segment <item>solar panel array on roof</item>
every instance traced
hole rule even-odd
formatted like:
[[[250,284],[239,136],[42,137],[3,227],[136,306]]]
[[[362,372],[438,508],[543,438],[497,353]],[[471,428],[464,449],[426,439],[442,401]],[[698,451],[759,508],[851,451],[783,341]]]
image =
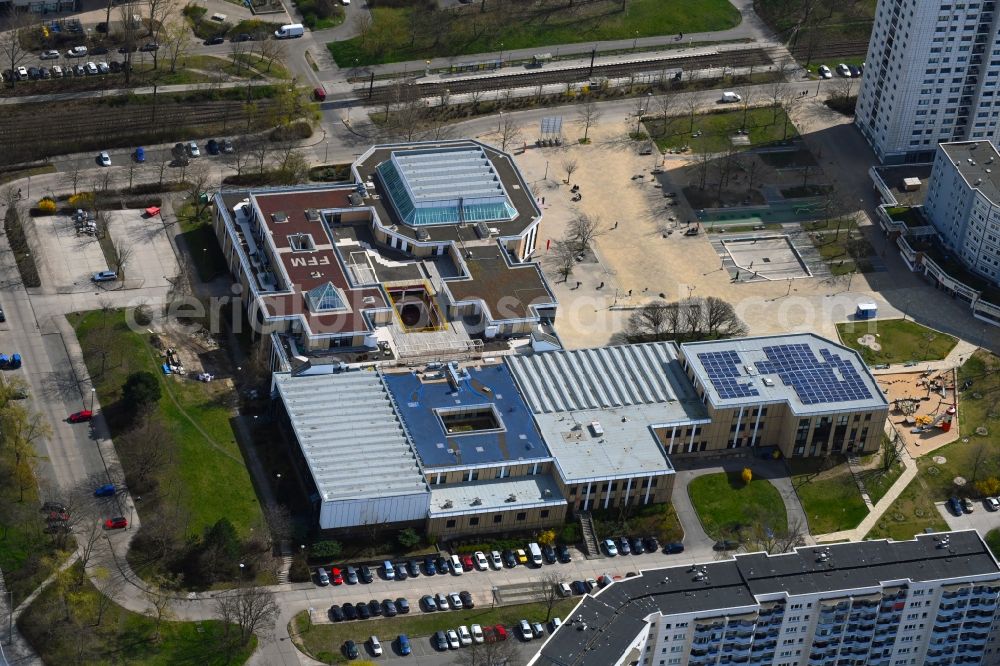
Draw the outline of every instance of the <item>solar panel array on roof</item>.
[[[818,359],[808,344],[789,344],[763,347],[768,360],[755,362],[757,369],[764,374],[777,374],[784,384],[793,388],[802,403],[807,405],[871,399],[872,394],[850,360],[842,357],[825,347],[819,350],[822,360]]]
[[[750,381],[738,381],[743,375],[740,368],[740,358],[737,352],[728,349],[728,351],[708,352],[697,353],[697,356],[705,369],[706,374],[719,395],[721,399],[729,399],[759,396],[759,392]]]

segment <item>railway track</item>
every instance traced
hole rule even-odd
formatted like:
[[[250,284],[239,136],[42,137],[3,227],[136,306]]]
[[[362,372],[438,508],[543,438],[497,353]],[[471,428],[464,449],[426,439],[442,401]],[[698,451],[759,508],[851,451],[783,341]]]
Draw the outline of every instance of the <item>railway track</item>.
[[[370,90],[368,86],[359,86],[354,89],[357,96],[374,104],[394,103],[412,97],[422,98],[474,92],[486,92],[563,83],[570,84],[597,78],[623,78],[637,73],[674,70],[687,71],[729,67],[769,66],[775,63],[775,49],[758,47],[747,49],[736,49],[691,56],[675,56],[606,64],[555,69],[522,69],[518,68],[516,72],[458,78],[450,80],[422,82],[417,79],[377,86]]]

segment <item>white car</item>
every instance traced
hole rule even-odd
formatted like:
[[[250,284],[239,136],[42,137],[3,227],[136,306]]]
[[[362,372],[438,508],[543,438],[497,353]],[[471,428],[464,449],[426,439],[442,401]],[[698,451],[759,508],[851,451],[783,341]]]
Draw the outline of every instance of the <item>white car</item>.
[[[987,497],[984,499],[984,503],[988,511],[994,512],[1000,510],[1000,500],[995,497]]]
[[[618,555],[618,549],[616,543],[611,539],[606,539],[602,542],[607,555],[610,557],[614,557]]]
[[[838,74],[843,77],[851,78],[852,76],[850,69],[846,64],[842,63],[838,64],[836,69]]]
[[[478,624],[472,624],[471,627],[471,633],[473,642],[480,644],[484,643],[485,638],[481,626]]]
[[[27,79],[29,75],[27,68],[23,66],[18,66],[16,69],[16,74],[18,79],[21,80]]]
[[[523,619],[519,621],[519,629],[522,635],[523,640],[527,641],[531,641],[533,637],[533,632],[531,627],[527,620]]]
[[[98,160],[101,166],[107,167],[111,166],[111,159],[109,153],[106,151],[101,151],[98,156]]]
[[[71,58],[76,57],[82,57],[87,55],[88,51],[87,46],[75,46],[67,51],[66,56]]]
[[[351,4],[351,0],[341,0],[342,4],[342,5],[346,6]]]
[[[568,597],[573,595],[572,589],[568,583],[562,581],[558,587],[559,594],[564,597]]]
[[[85,66],[86,72],[89,75],[96,75],[100,72],[97,66],[94,62],[87,62]]]
[[[60,78],[64,76],[63,67],[56,65],[51,67],[52,76],[56,78]]]
[[[457,649],[461,646],[458,635],[454,629],[448,629],[446,632],[446,636],[449,648],[452,649]]]
[[[490,563],[493,569],[497,570],[501,570],[503,566],[501,555],[499,551],[494,550],[490,554]]]
[[[719,101],[721,103],[733,103],[740,102],[743,98],[738,94],[731,91],[724,91]]]
[[[474,558],[475,564],[478,570],[483,571],[487,570],[489,566],[487,559],[485,555],[482,551],[476,551],[474,554]]]
[[[467,626],[463,625],[458,628],[458,633],[460,642],[462,646],[468,646],[473,643],[473,639],[471,634]]]
[[[825,65],[820,65],[818,69],[818,73],[821,79],[829,79],[833,78],[833,74],[829,67]]]
[[[191,157],[200,157],[201,153],[199,147],[195,141],[190,141],[187,145],[187,149]]]
[[[372,652],[374,656],[382,656],[383,652],[383,649],[377,637],[373,635],[369,638],[370,647]]]
[[[330,584],[329,576],[325,569],[319,566],[316,571],[318,583],[322,586],[326,586]]]
[[[57,50],[48,50],[39,55],[40,59],[44,60],[51,59],[60,59],[60,52]]]
[[[561,618],[557,617],[553,617],[550,623],[551,629],[553,633],[560,627],[562,623]]]

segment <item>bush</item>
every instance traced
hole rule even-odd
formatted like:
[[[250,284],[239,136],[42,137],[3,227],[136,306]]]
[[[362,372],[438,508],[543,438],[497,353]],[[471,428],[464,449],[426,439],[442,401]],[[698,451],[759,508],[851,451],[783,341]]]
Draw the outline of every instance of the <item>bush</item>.
[[[537,541],[540,545],[553,545],[556,540],[556,534],[554,530],[545,530],[538,536]]]
[[[152,321],[152,315],[148,306],[143,304],[135,307],[133,313],[134,321],[141,326],[148,326]]]
[[[44,198],[39,201],[37,208],[44,214],[54,214],[57,209],[57,204],[53,199],[49,198]]]
[[[741,477],[745,485],[746,484],[750,484],[753,479],[753,474],[751,469],[749,467],[742,469]]]
[[[331,540],[324,540],[313,543],[310,547],[309,552],[310,559],[314,559],[321,560],[334,558],[341,554],[342,550],[342,546],[339,541]]]
[[[280,126],[273,129],[269,136],[271,141],[284,141],[303,140],[312,136],[314,130],[309,122],[304,120],[300,120],[287,125]]]
[[[976,490],[983,496],[994,496],[1000,494],[1000,478],[994,477],[989,477],[989,478],[976,482],[975,485]]]
[[[407,528],[400,531],[397,536],[397,540],[402,548],[409,550],[420,544],[421,538],[419,534],[412,528]]]
[[[88,208],[92,206],[94,202],[94,192],[80,192],[77,194],[71,195],[68,199],[69,204],[77,208]]]
[[[5,217],[4,227],[11,250],[15,255],[15,259],[24,287],[41,287],[40,278],[16,207],[8,207]]]
[[[304,556],[301,552],[296,552],[293,556],[289,571],[289,582],[307,582],[311,581],[311,572]]]
[[[189,4],[183,8],[182,12],[184,16],[194,21],[199,21],[204,17],[207,12],[207,8]]]
[[[140,371],[129,375],[123,387],[122,396],[122,401],[128,411],[134,414],[143,411],[160,400],[161,394],[161,388],[157,377],[148,371]]]
[[[559,536],[559,542],[566,544],[575,544],[582,541],[582,535],[579,523],[575,522],[571,522],[564,525],[561,530]]]

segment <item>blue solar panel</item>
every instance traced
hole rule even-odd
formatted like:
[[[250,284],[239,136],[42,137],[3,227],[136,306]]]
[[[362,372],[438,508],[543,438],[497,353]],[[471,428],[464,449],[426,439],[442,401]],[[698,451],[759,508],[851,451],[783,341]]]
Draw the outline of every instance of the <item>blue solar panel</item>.
[[[748,380],[738,381],[743,375],[740,365],[740,359],[738,353],[734,351],[721,351],[717,352],[706,352],[697,354],[712,385],[718,393],[721,399],[729,399],[759,396],[758,390]]]
[[[818,359],[808,344],[791,344],[764,347],[763,351],[769,360],[756,362],[756,367],[761,374],[777,374],[783,384],[792,388],[803,404],[818,404],[869,399],[873,396],[851,361],[825,348],[818,350],[822,359]]]

